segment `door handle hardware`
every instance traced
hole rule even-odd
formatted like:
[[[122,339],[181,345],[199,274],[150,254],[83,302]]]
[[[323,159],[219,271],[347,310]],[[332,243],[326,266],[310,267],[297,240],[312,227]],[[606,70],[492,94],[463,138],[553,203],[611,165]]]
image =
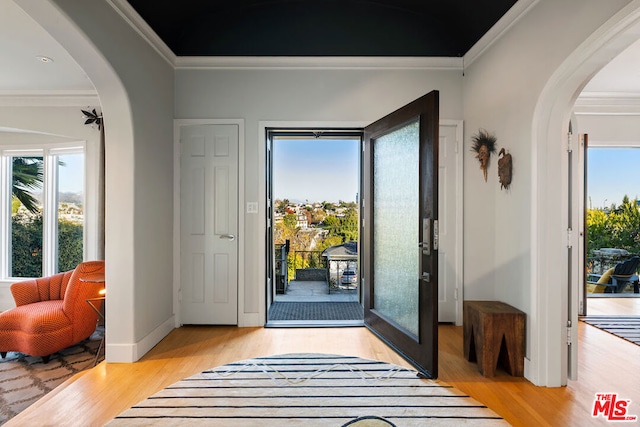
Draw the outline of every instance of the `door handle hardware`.
[[[224,234],[219,236],[220,239],[227,239],[231,241],[235,240],[235,235],[231,234]]]
[[[418,244],[423,250],[423,255],[430,255],[431,249],[431,220],[427,216],[422,219],[422,242]]]
[[[433,233],[433,249],[437,251],[438,250],[439,240],[439,229],[438,220],[434,220]]]

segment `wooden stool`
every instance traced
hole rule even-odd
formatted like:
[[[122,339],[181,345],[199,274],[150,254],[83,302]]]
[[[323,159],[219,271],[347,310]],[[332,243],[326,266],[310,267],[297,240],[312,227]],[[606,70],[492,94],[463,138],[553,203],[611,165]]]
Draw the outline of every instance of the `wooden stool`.
[[[464,301],[463,321],[464,341],[464,356],[469,361],[477,361],[479,372],[488,377],[493,376],[499,360],[506,370],[513,376],[524,376],[525,324],[525,313],[507,304],[496,301]]]

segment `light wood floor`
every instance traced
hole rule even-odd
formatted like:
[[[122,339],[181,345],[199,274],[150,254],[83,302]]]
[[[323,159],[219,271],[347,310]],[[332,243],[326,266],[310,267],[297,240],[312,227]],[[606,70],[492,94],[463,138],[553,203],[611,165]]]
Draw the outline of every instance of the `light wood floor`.
[[[137,363],[127,364],[101,363],[95,368],[79,374],[11,420],[6,426],[95,426],[102,425],[127,408],[159,390],[181,379],[209,368],[252,357],[295,352],[315,352],[343,354],[381,360],[409,367],[407,363],[365,328],[280,329],[221,327],[184,327],[175,330]],[[500,369],[494,378],[485,378],[478,373],[476,365],[465,360],[462,355],[462,328],[450,325],[440,325],[439,356],[440,381],[452,385],[483,403],[516,426],[592,426],[608,424],[602,419],[591,418],[594,395],[598,392],[617,392],[621,398],[632,399],[630,415],[640,415],[640,347],[583,323],[579,321],[579,381],[571,381],[567,387],[556,388],[536,387],[524,379],[511,377]]]
[[[622,298],[598,297],[593,297],[591,298],[587,298],[587,315],[640,315],[640,298],[632,298],[628,297]]]

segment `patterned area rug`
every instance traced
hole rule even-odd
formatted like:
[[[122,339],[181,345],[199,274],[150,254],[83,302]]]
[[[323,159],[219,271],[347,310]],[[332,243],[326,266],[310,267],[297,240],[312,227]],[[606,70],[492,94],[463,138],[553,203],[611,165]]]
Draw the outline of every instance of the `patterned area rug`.
[[[503,426],[508,424],[488,408],[452,387],[418,377],[416,371],[384,362],[344,356],[320,354],[289,354],[245,360],[202,372],[178,382],[157,393],[124,412],[106,425],[111,427],[152,425],[158,426],[215,425],[233,426],[394,426]]]
[[[612,334],[638,345],[640,345],[640,316],[607,316],[601,315],[597,316],[587,316],[580,319],[586,323],[606,331]]]
[[[103,335],[103,328],[99,328],[89,339],[69,348],[52,355],[48,363],[44,364],[41,357],[34,357],[15,352],[8,353],[5,359],[0,359],[0,425],[2,425],[72,376],[77,373],[94,366],[95,357]],[[104,358],[102,350],[98,362]]]
[[[269,309],[269,320],[347,320],[363,320],[363,306],[356,302],[274,302]]]

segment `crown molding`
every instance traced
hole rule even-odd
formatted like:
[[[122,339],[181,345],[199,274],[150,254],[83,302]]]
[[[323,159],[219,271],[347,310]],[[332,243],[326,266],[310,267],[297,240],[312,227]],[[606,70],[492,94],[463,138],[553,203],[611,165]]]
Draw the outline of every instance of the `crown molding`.
[[[259,69],[359,69],[442,70],[462,70],[462,58],[446,57],[177,57],[176,69],[202,69],[225,70]]]
[[[574,108],[575,115],[628,115],[633,116],[640,115],[640,93],[623,93],[615,92],[611,93],[605,92],[583,92],[577,99]]]
[[[93,105],[100,105],[99,97],[95,91],[0,91],[0,107],[85,107]]]
[[[477,59],[498,40],[539,2],[539,0],[518,0],[496,24],[484,34],[484,36],[475,44],[469,50],[464,56],[464,67],[471,65]]]
[[[188,57],[176,56],[173,52],[126,0],[107,0],[114,10],[166,61],[176,69],[226,69],[230,70],[247,69],[404,69],[441,70],[461,70],[472,63],[536,4],[540,0],[518,0],[512,7],[462,58],[458,57],[231,57],[210,57],[206,56]]]
[[[176,60],[176,56],[173,52],[147,23],[142,18],[132,6],[125,0],[107,0],[108,3],[151,47],[155,49],[162,58],[173,67],[175,68]]]

